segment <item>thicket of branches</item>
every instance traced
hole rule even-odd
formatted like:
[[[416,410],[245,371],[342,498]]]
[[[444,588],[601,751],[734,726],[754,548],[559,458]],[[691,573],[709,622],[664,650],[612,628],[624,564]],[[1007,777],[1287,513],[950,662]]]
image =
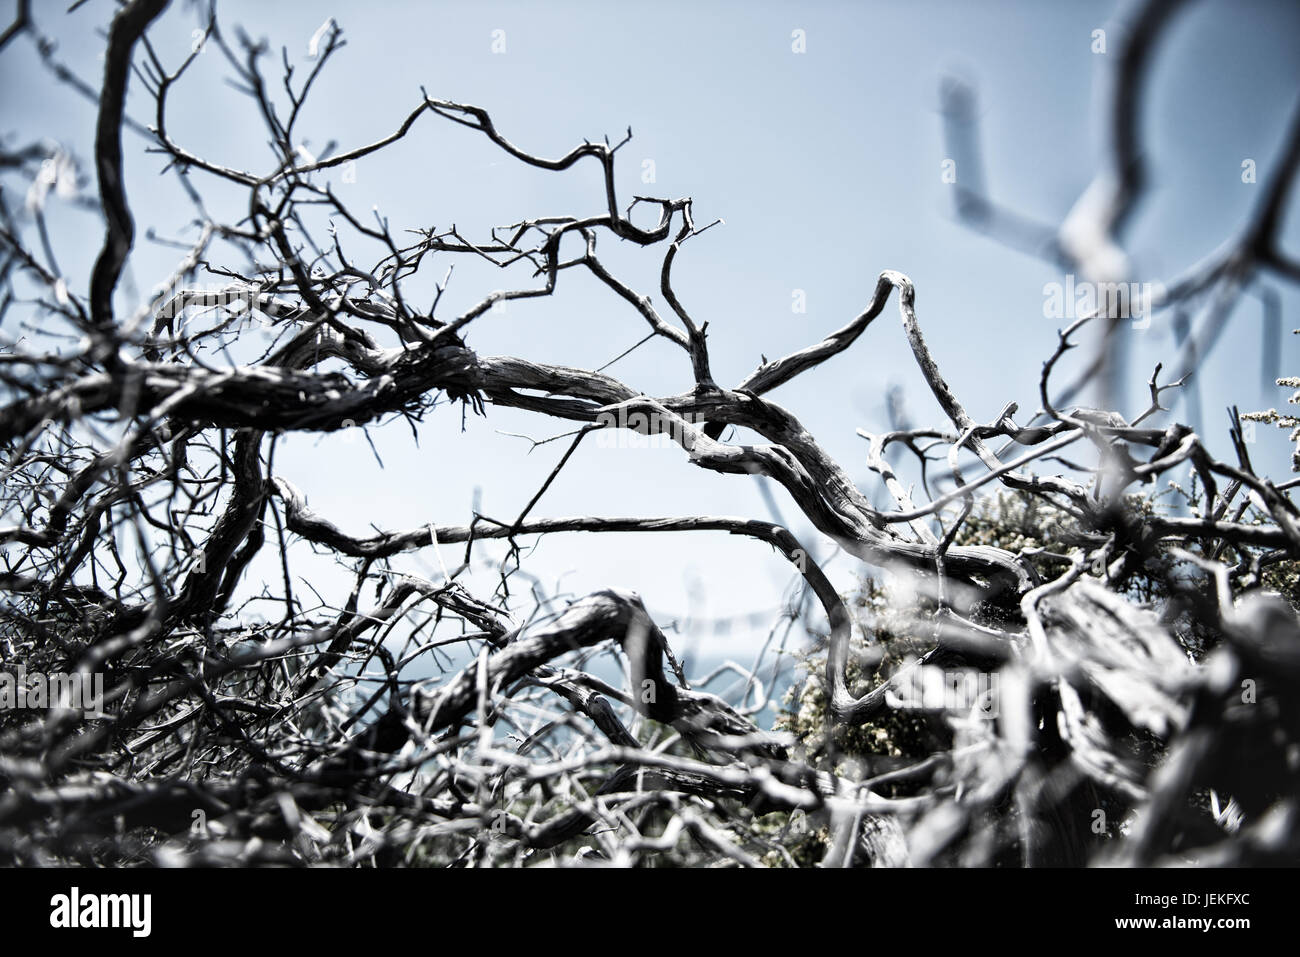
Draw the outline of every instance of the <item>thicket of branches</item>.
[[[10,137],[0,153],[0,357],[3,494],[0,645],[6,671],[105,676],[104,716],[52,705],[0,712],[0,855],[7,863],[690,864],[1250,864],[1300,860],[1300,631],[1293,608],[1300,516],[1284,484],[1257,474],[1235,421],[1232,460],[1217,459],[1161,406],[1178,381],[1152,374],[1138,409],[1096,410],[1070,404],[1080,387],[1104,377],[1122,322],[1106,309],[1068,325],[1042,370],[1037,409],[1024,417],[1014,403],[980,423],[945,382],[908,277],[885,268],[861,313],[817,343],[763,364],[737,385],[714,381],[704,320],[673,292],[673,261],[700,232],[691,200],[618,195],[615,143],[585,141],[553,160],[512,142],[483,109],[422,94],[390,137],[308,161],[296,148],[304,100],[343,44],[331,23],[306,73],[210,16],[205,35],[249,97],[276,158],[261,170],[232,169],[192,152],[169,131],[169,98],[193,61],[159,53],[148,37],[167,0],[130,0],[113,17],[99,91],[70,74],[21,6],[0,47],[35,41],[57,78],[97,99],[93,161],[103,244],[88,277],[62,274],[43,216],[43,198],[79,176],[74,157]],[[605,427],[663,434],[685,451],[681,468],[766,477],[787,491],[806,524],[872,571],[860,595],[842,596],[791,529],[743,516],[546,516],[535,506],[569,454],[518,517],[351,535],[312,508],[274,459],[283,436],[363,427],[417,430],[430,415],[491,415],[496,407],[523,409],[570,431],[571,450]],[[575,600],[472,592],[463,583],[493,541],[512,545],[512,569],[536,535],[692,532],[738,535],[785,555],[801,583],[818,671],[793,689],[776,731],[759,726],[761,664],[731,701],[697,688],[638,594],[612,587]],[[328,186],[328,172],[381,150],[398,150],[414,125],[452,122],[479,132],[516,163],[556,172],[594,162],[604,174],[599,216],[539,215],[502,228],[395,235],[382,218],[354,211]],[[681,351],[682,392],[654,396],[603,372],[475,352],[467,339],[497,301],[560,295],[569,271],[593,275],[637,322]],[[870,465],[893,504],[879,508],[772,392],[850,349],[867,334],[904,337],[943,415],[935,426],[864,435]],[[1122,241],[1122,224],[1145,185],[1136,120],[1146,60],[1178,4],[1145,4],[1120,51],[1111,161],[1068,222],[1033,246],[1089,276]],[[159,298],[135,310],[117,288],[138,230],[123,181],[123,131],[143,127],[195,203],[195,230]],[[1262,274],[1300,278],[1275,239],[1300,160],[1300,119],[1294,119],[1255,214],[1215,260],[1168,284],[1156,316],[1204,309],[1206,329]],[[490,293],[458,316],[412,298],[414,280],[461,258],[533,268],[533,284]],[[655,296],[626,285],[601,262],[599,243],[619,239],[661,258]],[[269,553],[281,567],[275,615],[255,621],[238,599],[253,560]],[[303,548],[337,557],[354,581],[347,593],[318,595],[302,587],[294,565]],[[1054,371],[1091,328],[1106,345],[1061,398]],[[201,197],[213,183],[246,191],[246,216],[228,223],[210,216]],[[962,188],[962,212],[995,233],[1011,220],[986,198]],[[398,555],[460,555],[432,580],[392,568]],[[1146,493],[1195,472],[1182,513],[1162,508]],[[154,99],[147,125],[125,112],[128,79]],[[622,680],[602,679],[591,664],[609,648],[620,653]],[[275,331],[270,349],[251,344],[258,323]],[[952,116],[970,104],[965,91],[950,86]],[[438,668],[444,648],[462,651],[455,668]],[[925,497],[900,476],[899,449]]]

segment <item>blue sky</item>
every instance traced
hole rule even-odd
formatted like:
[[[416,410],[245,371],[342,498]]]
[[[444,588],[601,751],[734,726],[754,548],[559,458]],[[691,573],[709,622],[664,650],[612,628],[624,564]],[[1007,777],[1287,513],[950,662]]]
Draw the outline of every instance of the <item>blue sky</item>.
[[[1043,284],[1062,279],[1057,267],[1006,248],[958,223],[940,165],[946,157],[938,94],[941,77],[955,73],[978,87],[985,178],[995,199],[1036,220],[1058,224],[1090,179],[1103,149],[1101,100],[1119,38],[1115,3],[397,3],[224,3],[218,9],[226,29],[239,22],[308,69],[308,39],[331,14],[349,42],[321,78],[302,127],[313,152],[335,139],[345,149],[385,136],[419,103],[419,91],[488,108],[502,133],[529,152],[557,157],[585,138],[635,136],[619,155],[619,195],[693,196],[697,222],[726,221],[686,244],[673,272],[678,296],[709,328],[715,377],[734,385],[760,362],[817,341],[863,308],[881,269],[899,269],[915,281],[919,322],[948,381],[976,419],[991,420],[1008,400],[1037,407],[1037,377],[1061,323],[1043,316]],[[1126,235],[1138,279],[1167,279],[1210,252],[1243,222],[1260,186],[1241,183],[1241,160],[1253,157],[1264,180],[1300,88],[1300,4],[1194,2],[1177,17],[1155,59],[1142,125],[1153,185]],[[433,415],[416,448],[404,423],[371,433],[385,468],[356,435],[296,438],[277,451],[277,472],[304,489],[313,508],[350,531],[466,521],[477,488],[484,513],[513,519],[551,470],[567,441],[530,448],[512,432],[543,438],[566,428],[526,413],[493,408],[486,419]],[[357,164],[355,183],[333,182],[358,210],[377,207],[396,228],[456,224],[470,237],[524,217],[600,210],[599,170],[594,162],[558,175],[522,167],[469,131],[426,116],[396,148]],[[549,585],[576,594],[613,584],[638,589],[662,622],[691,610],[709,617],[780,606],[788,569],[766,546],[709,533],[675,536],[552,536],[538,546],[529,567]],[[769,515],[754,479],[694,469],[679,449],[603,449],[587,442],[532,514]],[[900,385],[913,423],[940,423],[940,414],[915,370],[892,303],[851,351],[773,393],[868,490],[875,491],[855,428],[885,429],[885,390]],[[466,339],[478,351],[588,367],[602,366],[646,335],[643,320],[591,278],[569,273],[552,299],[516,302],[475,322]],[[169,120],[174,137],[193,151],[261,171],[271,162],[252,104],[221,83],[228,66],[209,48],[179,87]],[[2,129],[49,137],[88,155],[94,107],[49,79],[25,40],[0,57]],[[1247,296],[1200,378],[1209,445],[1226,453],[1226,406],[1283,406],[1286,393],[1260,383],[1259,304]],[[194,236],[188,202],[137,137],[126,136],[128,189],[138,224],[179,240]],[[36,4],[38,26],[59,41],[59,56],[93,83],[111,4],[94,1],[70,16],[58,4]],[[690,386],[690,365],[677,348],[651,342],[607,370],[650,394],[673,394]],[[1172,331],[1160,321],[1131,334],[1130,413],[1137,411],[1152,364],[1174,359]],[[67,273],[88,276],[99,230],[83,211],[50,211]],[[657,297],[660,251],[621,247],[607,237],[600,246],[617,275]],[[177,2],[150,35],[173,66],[188,52],[198,10]],[[699,657],[748,656],[757,649],[755,633],[739,626],[724,635],[708,626],[684,639]],[[451,315],[509,279],[460,264],[439,314]],[[172,269],[179,253],[141,240],[131,263],[135,283],[145,289]],[[1255,461],[1285,479],[1290,451],[1283,433],[1259,431]],[[1273,281],[1282,298],[1284,329],[1300,327],[1296,289]],[[1300,339],[1283,337],[1282,372],[1300,370]],[[216,188],[213,208],[234,212],[247,198]],[[779,490],[776,501],[798,535],[809,531]],[[1096,28],[1109,30],[1110,55],[1090,51]],[[1300,249],[1300,229],[1292,209],[1284,245]],[[144,122],[146,102],[137,83],[129,107]],[[805,291],[807,312],[791,312],[793,290]],[[806,53],[792,52],[792,31],[805,31]],[[417,298],[446,270],[436,260]],[[838,573],[847,586],[859,569],[841,561]],[[655,183],[642,183],[644,160],[654,161]],[[505,52],[492,52],[495,30],[504,31]]]

